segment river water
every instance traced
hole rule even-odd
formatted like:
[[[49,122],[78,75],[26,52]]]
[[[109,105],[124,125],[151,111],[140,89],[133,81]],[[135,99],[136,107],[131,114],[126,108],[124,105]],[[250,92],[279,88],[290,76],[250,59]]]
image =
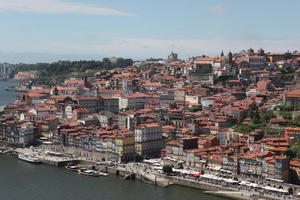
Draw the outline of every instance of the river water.
[[[44,165],[37,165],[29,163],[13,158],[0,156],[0,200],[227,200],[224,198],[205,194],[200,190],[177,186],[161,187],[143,183],[140,181],[135,181],[123,180],[122,178],[112,175],[108,177],[102,177],[98,178],[82,176],[60,168]],[[5,87],[17,84],[13,82],[0,81],[0,105],[8,104],[15,101],[16,97],[16,92],[5,91]]]
[[[7,91],[6,92],[5,88],[10,86],[14,86],[18,84],[18,82],[10,81],[0,81],[0,106],[5,105],[9,103],[11,103],[15,101],[16,99],[17,92]]]
[[[3,200],[84,200],[220,200],[225,198],[204,194],[202,191],[184,187],[176,186],[163,187],[147,184],[140,181],[124,180],[118,176],[112,175],[105,177],[89,177],[75,174],[75,173],[64,169],[45,165],[39,165],[28,163],[14,158],[2,157],[0,159],[0,199]]]

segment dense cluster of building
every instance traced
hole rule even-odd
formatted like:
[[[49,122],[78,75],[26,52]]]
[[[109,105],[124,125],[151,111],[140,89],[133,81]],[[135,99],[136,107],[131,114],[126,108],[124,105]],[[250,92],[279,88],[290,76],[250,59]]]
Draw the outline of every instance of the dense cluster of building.
[[[11,75],[15,68],[15,66],[11,64],[5,63],[0,63],[0,80],[2,79],[6,79],[10,78]]]
[[[180,163],[191,168],[208,169],[226,173],[267,179],[280,182],[289,182],[292,175],[300,175],[300,161],[292,160],[286,153],[291,145],[299,142],[300,128],[290,127],[288,121],[278,111],[268,122],[268,127],[275,127],[281,131],[275,133],[257,128],[248,133],[241,133],[234,131],[233,126],[251,124],[258,113],[270,111],[275,112],[278,105],[286,105],[296,111],[299,107],[300,94],[298,76],[300,61],[300,53],[266,53],[261,49],[255,53],[253,49],[234,54],[229,52],[227,56],[209,57],[204,56],[194,57],[184,61],[178,59],[177,54],[173,53],[169,56],[167,62],[163,61],[148,63],[140,62],[123,69],[117,68],[95,72],[94,77],[84,77],[80,79],[70,78],[52,88],[46,85],[32,85],[29,92],[20,94],[17,101],[6,106],[0,120],[0,139],[9,143],[27,146],[47,139],[48,143],[70,146],[103,153],[103,159],[125,162],[146,158],[161,157],[175,163]]]

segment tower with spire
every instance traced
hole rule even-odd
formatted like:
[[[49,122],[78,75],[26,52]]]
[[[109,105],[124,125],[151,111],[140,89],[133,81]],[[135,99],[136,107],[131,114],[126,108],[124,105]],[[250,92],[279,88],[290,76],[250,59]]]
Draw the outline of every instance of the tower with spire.
[[[178,60],[178,54],[173,52],[173,50],[170,55],[168,57],[168,62],[173,62]]]
[[[231,51],[229,51],[228,56],[228,64],[232,64],[233,60],[233,56]]]
[[[222,57],[224,57],[224,54],[223,49],[220,55]]]

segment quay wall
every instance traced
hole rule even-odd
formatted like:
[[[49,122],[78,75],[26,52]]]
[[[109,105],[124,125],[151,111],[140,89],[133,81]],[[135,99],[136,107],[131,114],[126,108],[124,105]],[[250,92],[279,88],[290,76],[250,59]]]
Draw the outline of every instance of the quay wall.
[[[197,183],[182,179],[174,177],[170,177],[172,176],[168,177],[168,181],[169,179],[173,184],[189,187],[197,189],[211,191],[215,191],[222,190],[222,187],[217,187],[213,185],[204,184],[200,183]]]
[[[210,191],[210,195],[211,194],[228,198],[232,199],[241,200],[248,200],[249,198],[248,196],[244,196],[236,194],[235,195],[227,193],[217,193],[217,191],[224,191],[224,188],[222,187],[218,187],[214,185],[212,185],[208,183],[202,184],[204,183],[195,182],[174,177],[169,176],[171,177],[168,177],[168,181],[169,179],[173,184],[186,187],[202,190],[206,191]]]
[[[61,160],[53,159],[52,157],[46,159],[42,159],[42,163],[53,166],[62,167],[70,163],[83,166],[83,167],[88,166],[95,166],[97,170],[111,174],[113,174],[128,178],[129,179],[135,179],[140,180],[144,182],[162,186],[166,186],[174,184],[176,185],[208,191],[215,195],[222,196],[234,199],[250,199],[237,191],[231,190],[225,189],[221,185],[217,186],[209,183],[197,182],[198,181],[188,180],[180,177],[161,175],[163,174],[147,174],[143,172],[139,172],[133,173],[132,171],[128,171],[124,168],[119,168],[108,166],[100,165],[96,165],[96,163],[91,161],[87,161],[83,159],[77,160],[79,159],[69,159],[71,158]],[[282,183],[284,189],[292,188],[295,192],[299,192],[300,187],[295,185],[287,184]],[[15,155],[23,151],[19,149],[19,151],[13,151],[12,154]],[[232,195],[230,192],[232,191]]]

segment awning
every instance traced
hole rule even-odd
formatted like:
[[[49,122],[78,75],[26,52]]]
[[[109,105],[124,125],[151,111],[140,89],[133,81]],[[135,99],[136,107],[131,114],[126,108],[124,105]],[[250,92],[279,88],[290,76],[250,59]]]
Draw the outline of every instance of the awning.
[[[183,170],[178,171],[181,173],[184,174],[190,174],[190,171],[182,169]]]
[[[207,174],[202,175],[201,177],[210,179],[214,180],[218,180],[221,179],[213,175]]]
[[[283,180],[278,179],[266,178],[268,180],[279,182],[283,182]]]
[[[258,187],[258,184],[252,183],[251,183],[247,186],[254,187]]]
[[[45,141],[41,143],[44,143],[42,144],[50,145],[53,143],[49,141]]]
[[[274,187],[268,186],[264,187],[262,187],[263,189],[271,191],[280,192],[285,191],[283,189],[279,189]]]
[[[169,157],[167,157],[165,158],[171,161],[176,162],[177,162],[177,160]]]
[[[148,159],[150,160],[145,160],[142,162],[150,163],[151,164],[160,163],[161,161],[157,159]]]
[[[232,179],[229,179],[223,178],[223,182],[224,181],[228,183],[237,183],[239,182]]]
[[[160,166],[154,166],[153,169],[160,170],[162,170],[164,168]]]
[[[249,185],[250,183],[246,181],[242,181],[238,184],[243,185]]]
[[[192,176],[198,177],[202,176],[202,174],[195,174]]]
[[[288,191],[283,189],[279,189],[278,192],[285,193],[290,193]]]
[[[221,172],[229,173],[233,173],[231,171],[223,169],[220,169]]]
[[[218,171],[223,167],[219,166],[216,166],[212,165],[208,167],[209,169]]]
[[[161,164],[159,163],[155,163],[151,165],[155,166],[161,166]]]

